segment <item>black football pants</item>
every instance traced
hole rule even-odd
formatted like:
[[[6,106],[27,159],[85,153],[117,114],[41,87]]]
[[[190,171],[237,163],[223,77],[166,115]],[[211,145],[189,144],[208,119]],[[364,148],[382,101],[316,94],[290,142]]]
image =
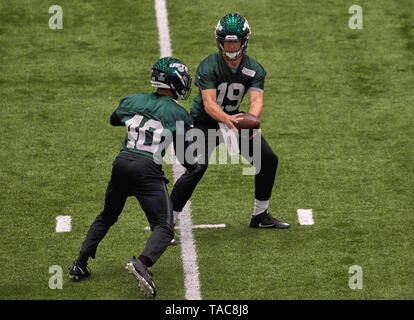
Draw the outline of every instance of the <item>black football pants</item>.
[[[156,165],[153,161],[143,156],[126,154],[121,152],[113,162],[111,178],[108,184],[105,199],[105,203],[103,211],[99,214],[91,225],[81,249],[79,259],[85,261],[89,257],[95,258],[97,247],[108,231],[111,226],[116,222],[123,209],[125,203],[128,196],[135,196],[139,202],[149,222],[152,232],[147,241],[145,248],[139,258],[149,267],[155,263],[167,248],[174,236],[174,227],[172,205],[166,186],[166,180],[160,166]]]
[[[188,170],[177,180],[173,188],[171,195],[174,211],[181,212],[186,203],[190,198],[198,183],[202,178],[208,167],[208,163],[211,155],[217,145],[223,142],[222,136],[217,137],[214,145],[208,147],[208,129],[219,129],[217,122],[202,122],[193,116],[194,123],[194,127],[203,131],[206,138],[205,143],[204,153],[199,156],[203,160],[199,170],[191,172]],[[260,163],[260,168],[255,176],[255,199],[265,201],[270,199],[275,179],[278,163],[278,158],[262,135],[260,134],[259,140],[250,139],[249,144],[248,153],[242,152],[242,148],[239,148],[241,154],[250,164],[254,165],[254,161],[251,160],[252,156],[253,146],[253,141],[259,141],[260,145],[260,154],[255,156]],[[242,145],[239,138],[239,146]]]

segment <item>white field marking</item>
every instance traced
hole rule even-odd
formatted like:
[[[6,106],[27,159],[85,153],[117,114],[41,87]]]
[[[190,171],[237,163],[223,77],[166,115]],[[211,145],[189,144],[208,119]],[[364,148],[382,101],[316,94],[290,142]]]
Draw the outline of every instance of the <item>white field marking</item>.
[[[297,211],[299,223],[302,225],[313,225],[314,223],[312,209],[298,209]]]
[[[157,23],[159,34],[160,56],[160,58],[165,57],[172,56],[172,53],[170,37],[168,23],[168,17],[165,0],[155,0],[155,7],[156,11]]]
[[[71,216],[57,216],[56,219],[57,223],[56,224],[56,232],[70,232],[71,230]]]
[[[202,224],[200,225],[192,225],[192,229],[209,228],[225,228],[226,226],[226,224]],[[183,229],[179,226],[175,226],[174,230],[180,230]],[[146,225],[145,230],[150,230],[150,227]]]
[[[224,228],[227,226],[224,224],[203,224],[199,225],[193,225],[192,227],[193,229],[206,228]]]
[[[189,200],[179,216],[181,251],[183,263],[185,288],[186,289],[185,298],[188,300],[201,300],[199,277],[197,258],[192,230],[191,205]],[[168,23],[168,17],[165,0],[155,0],[155,6],[158,30],[159,34],[160,57],[172,56],[171,42],[170,39]],[[184,171],[184,168],[177,162],[173,153],[173,148],[171,148],[173,163],[174,182],[178,179]]]

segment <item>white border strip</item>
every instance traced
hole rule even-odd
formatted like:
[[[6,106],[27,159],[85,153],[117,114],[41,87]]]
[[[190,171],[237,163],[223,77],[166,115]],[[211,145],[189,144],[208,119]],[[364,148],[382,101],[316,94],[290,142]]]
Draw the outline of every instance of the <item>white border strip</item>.
[[[206,228],[225,228],[226,226],[226,224],[203,224],[199,225],[193,225],[192,227],[193,229]]]
[[[185,287],[186,291],[185,296],[187,300],[201,300],[197,257],[192,229],[192,222],[190,205],[191,205],[189,200],[179,216],[180,231],[180,237],[185,283]],[[161,57],[172,56],[171,44],[168,23],[168,18],[165,0],[155,0],[155,6],[158,30],[159,34],[160,53]],[[175,155],[172,154],[173,164],[174,182],[178,179],[184,171],[184,168],[176,162]],[[173,153],[173,148],[171,148],[171,153]]]
[[[226,224],[202,224],[200,225],[192,225],[192,229],[209,228],[225,228],[226,226]],[[175,226],[174,230],[179,230],[182,228],[179,226]],[[147,225],[144,229],[148,231],[151,228],[148,226]]]
[[[56,232],[70,232],[71,230],[71,216],[57,216],[56,219]]]
[[[297,211],[299,223],[302,225],[312,225],[314,224],[313,215],[312,209],[298,209]]]

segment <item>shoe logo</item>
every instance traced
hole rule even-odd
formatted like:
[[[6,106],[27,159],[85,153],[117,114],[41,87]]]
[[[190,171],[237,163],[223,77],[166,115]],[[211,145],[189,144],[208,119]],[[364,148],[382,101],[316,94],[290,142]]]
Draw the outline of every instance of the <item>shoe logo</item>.
[[[262,228],[272,227],[276,225],[274,224],[265,224],[259,223],[259,225],[258,226]]]

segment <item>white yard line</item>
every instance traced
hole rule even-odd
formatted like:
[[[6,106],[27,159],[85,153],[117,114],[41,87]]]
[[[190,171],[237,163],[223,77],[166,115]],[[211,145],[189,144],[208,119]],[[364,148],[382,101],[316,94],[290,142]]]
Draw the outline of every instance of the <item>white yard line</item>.
[[[165,57],[172,56],[172,53],[170,37],[168,23],[168,17],[165,0],[155,0],[155,4],[157,23],[158,28],[160,51],[160,58]]]
[[[203,224],[199,225],[192,225],[193,230],[194,229],[205,228],[224,228],[227,226],[224,224]]]
[[[71,216],[57,216],[56,219],[56,232],[70,232],[71,230]]]
[[[197,257],[192,229],[191,204],[189,200],[179,216],[180,234],[180,239],[185,281],[186,299],[191,300],[201,300],[199,277]],[[160,57],[172,56],[171,42],[170,39],[168,23],[168,17],[165,0],[155,0],[155,6],[158,30],[159,32]],[[172,154],[173,164],[174,182],[178,179],[184,171],[184,168],[175,160],[175,156]],[[173,148],[171,148],[171,152],[173,153]]]
[[[192,225],[192,229],[209,228],[225,228],[226,226],[226,224],[202,224],[200,225]],[[180,230],[183,229],[179,226],[175,226],[175,230]],[[148,230],[150,230],[150,228],[151,227],[147,226],[143,229]]]
[[[299,223],[302,225],[312,225],[314,224],[313,215],[312,209],[298,209],[297,211]]]

